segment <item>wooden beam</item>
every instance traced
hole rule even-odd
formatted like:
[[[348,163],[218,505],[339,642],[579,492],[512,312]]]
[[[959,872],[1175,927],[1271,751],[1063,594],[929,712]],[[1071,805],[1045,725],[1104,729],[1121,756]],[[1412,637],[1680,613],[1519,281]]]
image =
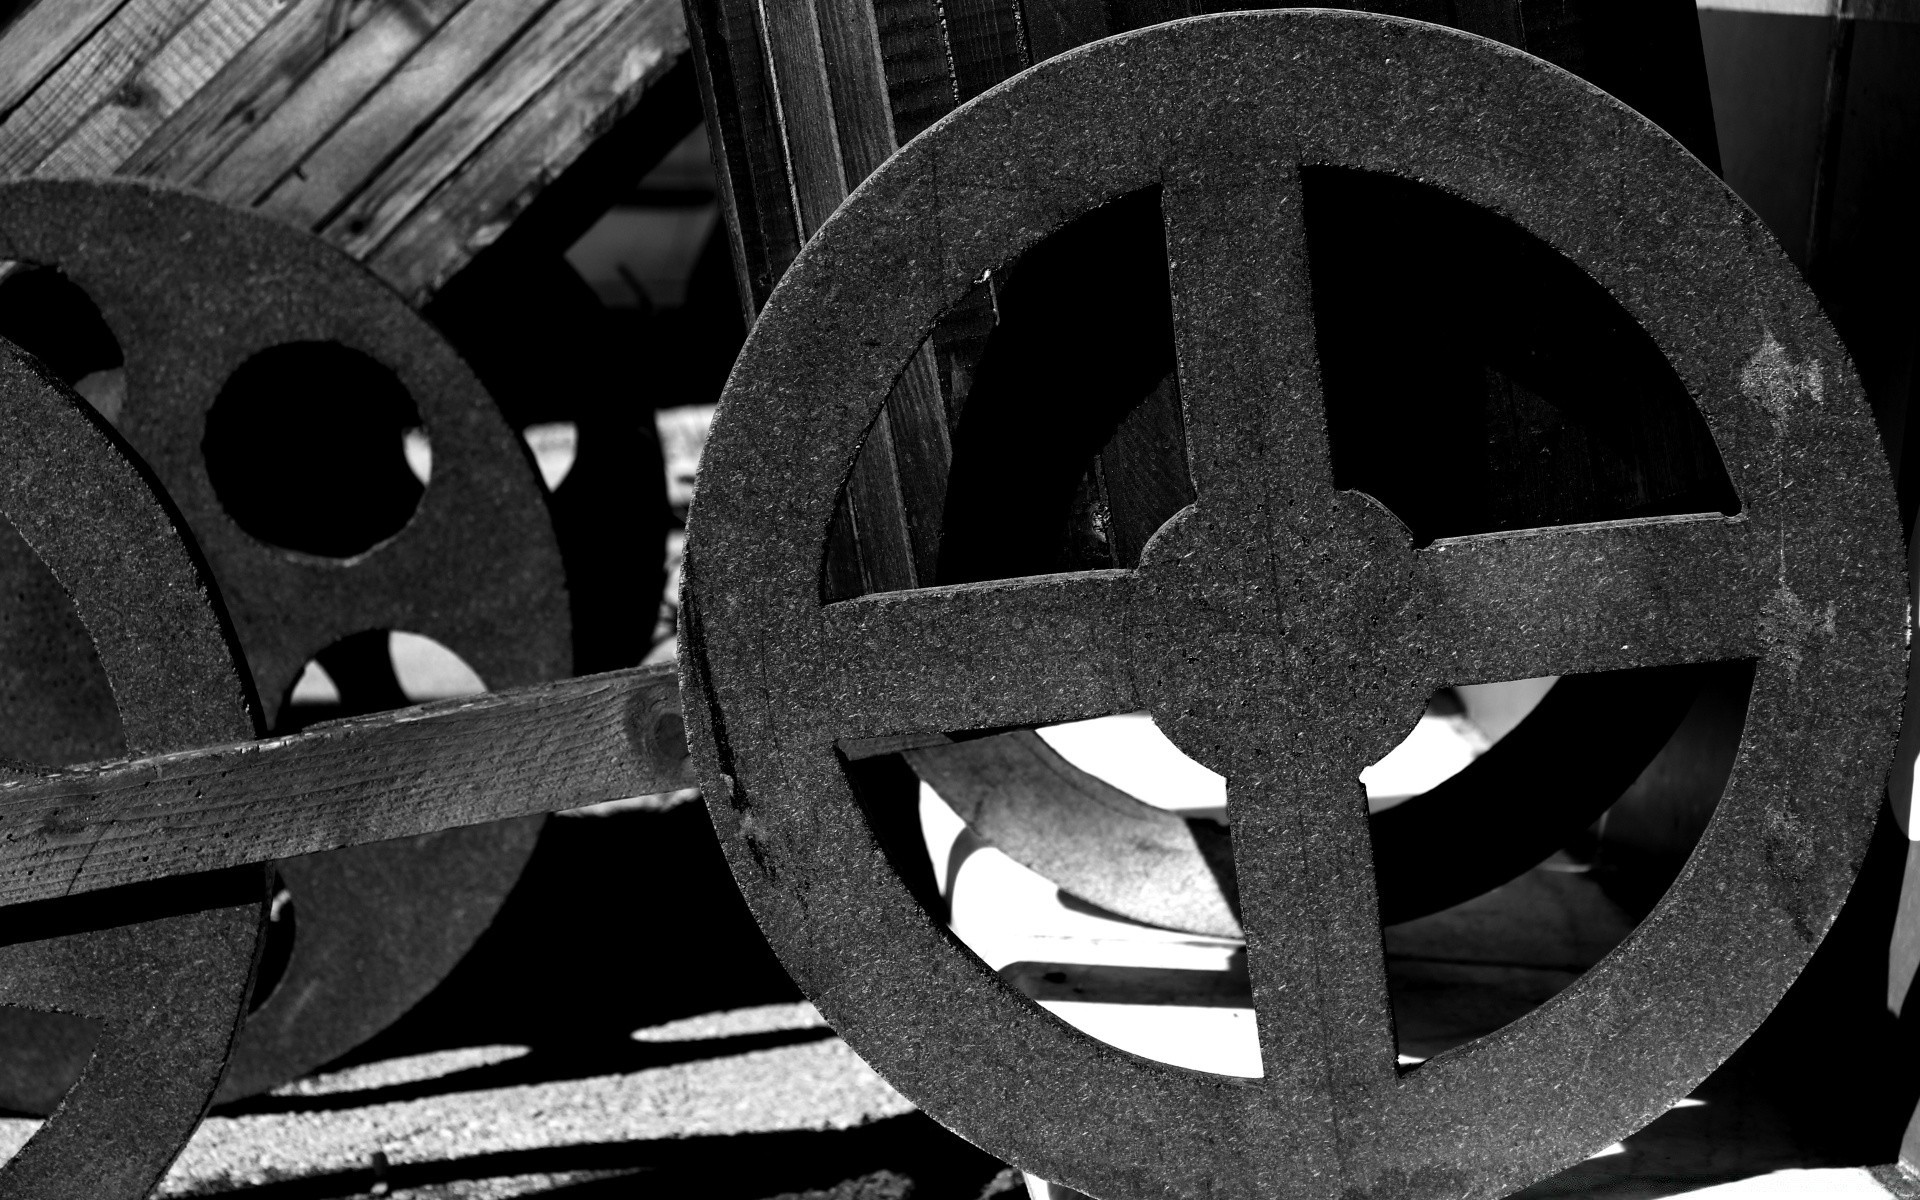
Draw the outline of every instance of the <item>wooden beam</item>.
[[[351,115],[307,153],[262,201],[262,206],[309,228],[323,225],[376,172],[411,140],[421,126],[448,103],[538,16],[548,0],[471,0],[373,91]]]
[[[0,37],[0,113],[9,113],[56,71],[126,0],[42,0],[31,5]]]
[[[119,84],[107,101],[98,105],[34,170],[38,175],[103,175],[117,172],[127,158],[248,44],[253,41],[283,7],[287,0],[210,0],[163,45]]]
[[[47,899],[152,879],[266,861],[512,817],[676,790],[692,784],[676,679],[671,665],[640,668],[441,702],[318,726],[298,735],[96,765],[0,784],[0,905]]]
[[[108,101],[130,79],[135,69],[171,38],[201,5],[204,0],[133,0],[90,37],[0,122],[0,174],[16,176],[29,174],[102,103]]]
[[[496,239],[544,186],[571,165],[599,133],[632,109],[649,87],[670,71],[688,47],[683,11],[677,0],[627,0],[617,23],[508,123],[425,204],[416,208],[365,261],[413,303],[422,303],[477,252]]]
[[[333,51],[215,165],[196,181],[207,191],[237,204],[254,205],[299,164],[314,144],[340,124],[435,32],[452,7],[391,4],[378,6],[367,20]]]
[[[445,181],[453,175],[500,129],[616,24],[626,5],[606,0],[561,0],[446,108],[389,165],[367,183],[321,232],[354,257],[364,259]]]
[[[194,184],[272,114],[317,65],[377,10],[353,6],[343,10],[336,0],[290,0],[260,35],[234,55],[209,82],[166,118],[123,162],[122,172]],[[351,26],[341,24],[341,16],[359,17]]]

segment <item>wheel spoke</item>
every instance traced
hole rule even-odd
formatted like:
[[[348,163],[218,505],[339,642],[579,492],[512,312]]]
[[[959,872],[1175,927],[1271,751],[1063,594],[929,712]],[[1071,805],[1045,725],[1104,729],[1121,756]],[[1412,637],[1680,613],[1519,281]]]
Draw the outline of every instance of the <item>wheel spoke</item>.
[[[919,732],[943,732],[1074,720],[1136,709],[1129,636],[1135,579],[1130,571],[1095,571],[878,594],[830,605],[823,611],[824,636],[831,647],[815,712],[843,742]]]
[[[1289,161],[1223,169],[1207,167],[1170,171],[1162,193],[1182,399],[1191,465],[1200,505],[1217,519],[1231,513],[1270,526],[1281,489],[1331,491],[1331,473],[1311,299],[1299,166]]]
[[[1775,601],[1763,543],[1748,522],[1715,516],[1629,521],[1453,539],[1437,543],[1416,555],[1421,594],[1429,608],[1411,636],[1436,683],[1461,683],[1750,657],[1762,652],[1762,616]]]
[[[1229,777],[1229,807],[1236,878],[1267,1086],[1289,1096],[1318,1096],[1322,1102],[1301,1108],[1335,1115],[1351,1107],[1353,1096],[1393,1079],[1394,1048],[1364,791],[1347,763],[1274,745]]]

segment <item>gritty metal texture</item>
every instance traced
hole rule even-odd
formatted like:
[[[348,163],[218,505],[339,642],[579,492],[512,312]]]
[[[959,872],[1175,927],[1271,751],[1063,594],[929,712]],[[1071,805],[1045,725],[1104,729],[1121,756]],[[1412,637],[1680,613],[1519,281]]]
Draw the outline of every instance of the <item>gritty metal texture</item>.
[[[0,1195],[134,1200],[146,1195],[187,1140],[213,1095],[242,1015],[265,909],[265,875],[255,867],[10,908],[0,951],[0,1002],[8,1013],[76,1014],[88,1021],[92,1066],[47,1123],[0,1171]],[[234,648],[188,541],[115,437],[79,399],[10,346],[0,346],[0,513],[69,597],[92,641],[130,748],[153,753],[250,736],[255,730]]]
[[[693,744],[717,829],[747,899],[792,974],[856,1050],[925,1110],[998,1156],[1095,1196],[1496,1196],[1590,1155],[1668,1109],[1755,1028],[1810,955],[1838,910],[1863,851],[1892,740],[1904,657],[1902,556],[1885,462],[1851,367],[1806,287],[1752,214],[1694,158],[1639,116],[1555,67],[1471,36],[1385,17],[1297,10],[1200,18],[1102,42],[1035,68],[953,114],[891,160],[821,230],[768,305],[733,376],[708,448],[690,532],[682,658]],[[1300,216],[1300,163],[1328,163],[1415,179],[1503,215],[1582,268],[1648,332],[1702,412],[1742,506],[1740,514],[1643,519],[1444,539],[1420,550],[1383,509],[1331,486]],[[1659,906],[1609,958],[1522,1021],[1411,1069],[1397,1067],[1363,794],[1355,776],[1407,733],[1436,685],[1731,659],[1756,662],[1750,709],[1730,784],[1690,861]],[[1138,566],[821,601],[823,550],[837,495],[888,389],[936,321],[978,279],[1096,205],[1153,185],[1161,188],[1189,452],[1198,498],[1151,539]],[[877,832],[896,822],[855,799],[837,741],[1060,722],[1144,708],[1185,753],[1225,776],[1264,1078],[1241,1082],[1134,1058],[1078,1033],[1015,993],[953,939]]]
[[[429,636],[461,655],[491,688],[516,687],[570,673],[569,619],[560,559],[528,453],[468,369],[428,324],[371,274],[319,240],[273,220],[154,185],[98,181],[10,181],[0,185],[0,257],[58,268],[95,302],[125,355],[126,396],[116,424],[191,528],[240,642],[269,729],[306,662],[339,640],[369,630],[402,629]],[[298,919],[284,974],[250,1017],[222,1094],[229,1099],[272,1086],[343,1053],[393,1020],[429,991],[486,928],[532,849],[540,818],[523,823],[454,829],[418,840],[279,864]],[[234,373],[258,353],[294,343],[338,343],[391,370],[407,391],[432,442],[432,475],[414,513],[397,535],[347,559],[281,549],[251,536],[221,505],[203,454],[209,411]],[[78,1022],[0,1025],[0,1059],[24,1065],[0,1074],[0,1105],[45,1112],[84,1065],[90,1032]],[[62,763],[120,755],[109,740],[80,755],[57,743],[33,760]],[[343,505],[371,481],[340,478]],[[51,681],[55,697],[85,684],[79,675]],[[47,654],[19,635],[22,652]]]

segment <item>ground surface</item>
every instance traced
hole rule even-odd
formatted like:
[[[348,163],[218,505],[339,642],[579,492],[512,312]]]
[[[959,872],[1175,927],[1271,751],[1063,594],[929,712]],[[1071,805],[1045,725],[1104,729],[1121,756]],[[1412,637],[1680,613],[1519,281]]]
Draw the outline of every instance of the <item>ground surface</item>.
[[[497,924],[443,987],[387,1034],[323,1075],[218,1113],[186,1150],[167,1192],[254,1198],[579,1196],[834,1197],[840,1200],[974,1200],[1025,1195],[1019,1176],[917,1113],[823,1026],[773,961],[730,884],[701,807],[556,819]],[[1886,1192],[1861,1166],[1891,1160],[1916,1088],[1901,1073],[1906,1035],[1875,1010],[1848,962],[1879,936],[1872,913],[1884,907],[1889,852],[1896,883],[1899,845],[1885,846],[1870,865],[1851,910],[1805,980],[1756,1038],[1682,1106],[1624,1144],[1524,1193],[1528,1200],[1581,1196],[1649,1200],[1745,1180],[1712,1200],[1789,1196],[1842,1200]],[[21,1119],[0,1131],[19,1140],[33,1127]]]

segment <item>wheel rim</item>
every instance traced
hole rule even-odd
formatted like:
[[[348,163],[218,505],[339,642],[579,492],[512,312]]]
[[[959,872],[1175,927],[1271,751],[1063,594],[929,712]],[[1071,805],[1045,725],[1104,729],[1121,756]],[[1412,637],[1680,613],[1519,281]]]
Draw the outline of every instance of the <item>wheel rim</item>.
[[[1277,12],[1201,18],[1103,42],[1034,69],[963,108],[890,161],[819,233],[759,320],[710,441],[688,546],[685,684],[709,805],[742,887],[782,959],[850,1043],[911,1098],[966,1137],[1028,1169],[1097,1194],[1498,1194],[1587,1156],[1666,1110],[1756,1026],[1804,963],[1841,904],[1870,828],[1899,700],[1904,602],[1893,500],[1870,419],[1838,342],[1790,265],[1723,184],[1641,118],[1546,63],[1439,27],[1347,13]],[[1302,160],[1403,174],[1500,212],[1588,271],[1650,333],[1704,413],[1745,508],[1740,516],[1633,521],[1443,541],[1416,553],[1364,499],[1333,494],[1326,479],[1297,203]],[[1744,657],[1758,660],[1751,710],[1730,786],[1690,862],[1654,913],[1600,965],[1529,1017],[1408,1072],[1395,1068],[1357,769],[1410,725],[1432,684]],[[835,739],[1064,721],[1146,707],[1187,753],[1227,775],[1266,1078],[1241,1084],[1142,1061],[1076,1033],[1002,985],[923,909],[886,855],[842,770]],[[1096,571],[821,602],[821,551],[839,486],[901,366],[968,284],[1098,203],[1156,184],[1163,193],[1198,503],[1161,529],[1136,571]],[[1325,750],[1301,755],[1287,740],[1303,729]]]

